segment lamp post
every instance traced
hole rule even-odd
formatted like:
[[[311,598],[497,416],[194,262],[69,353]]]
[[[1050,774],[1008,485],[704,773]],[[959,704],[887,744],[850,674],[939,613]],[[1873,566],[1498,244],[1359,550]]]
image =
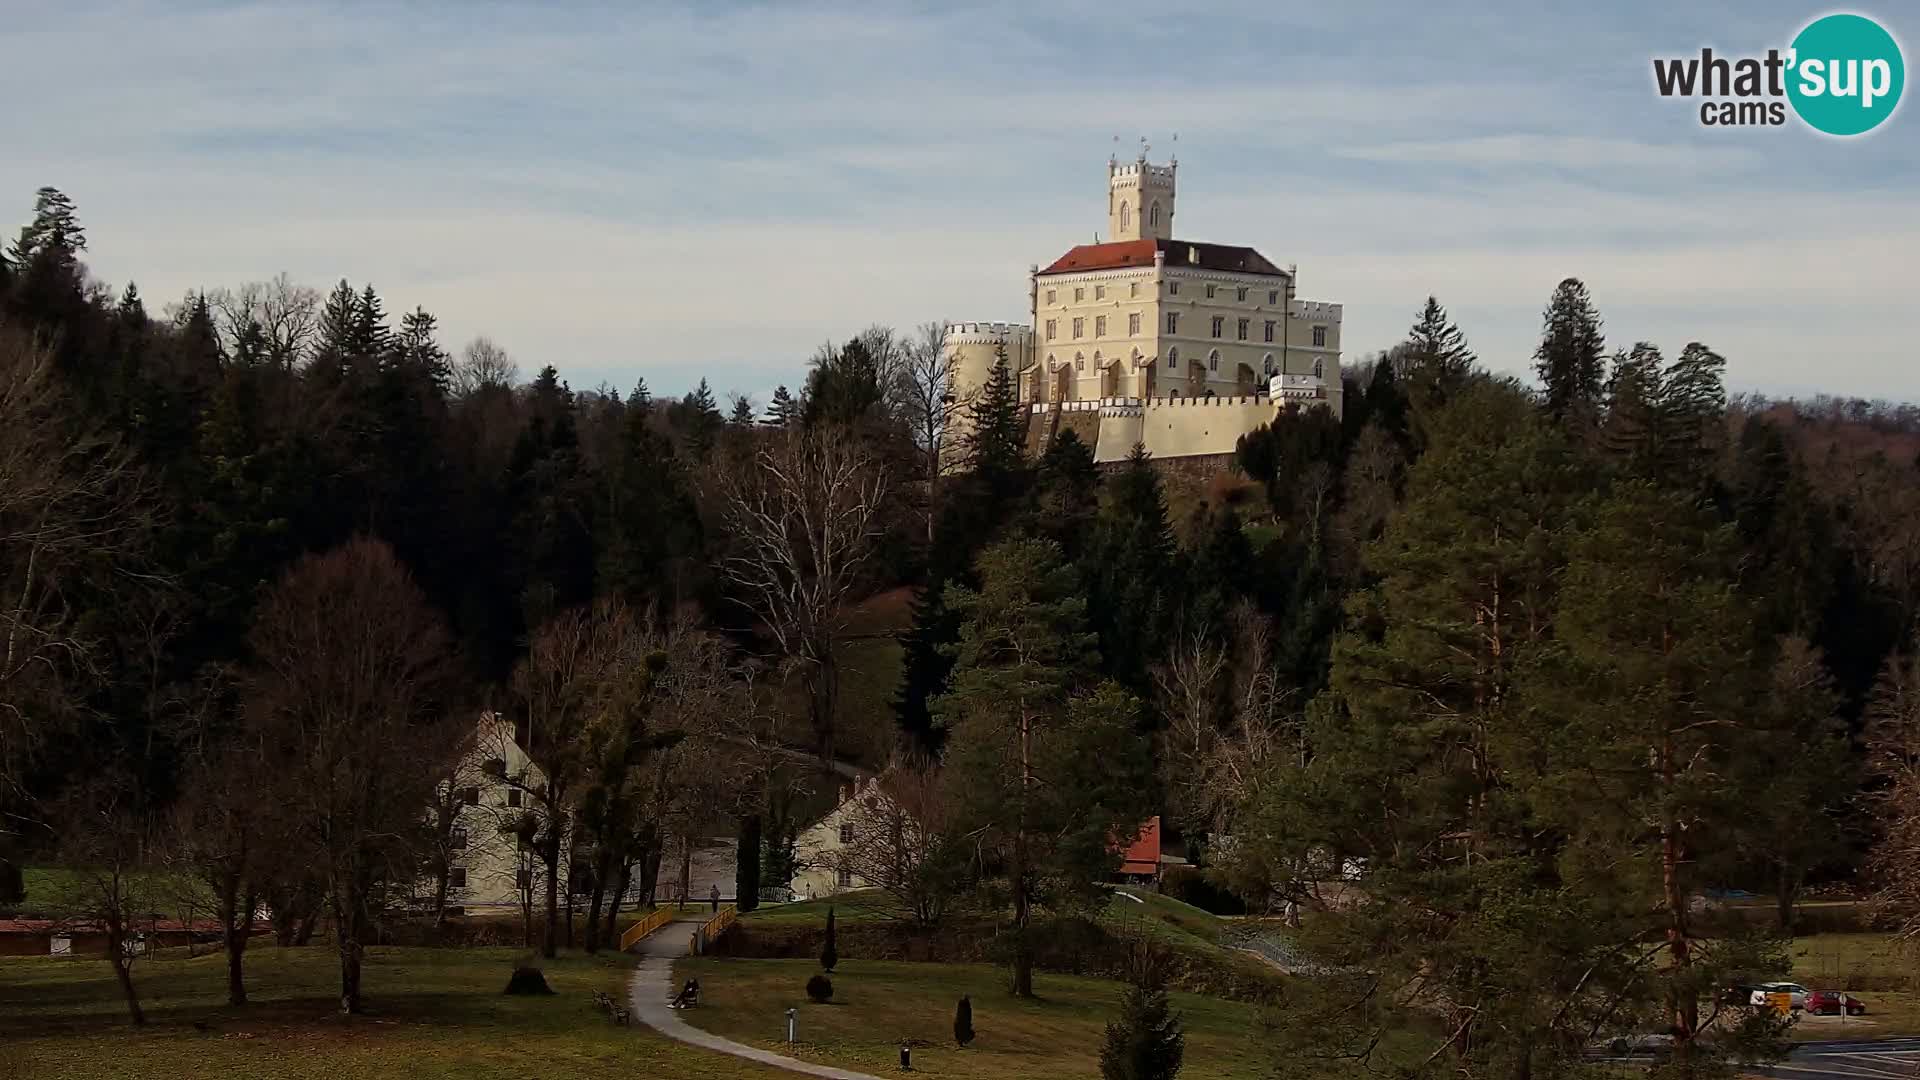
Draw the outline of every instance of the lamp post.
[[[787,1034],[786,1041],[790,1044],[797,1042],[797,1009],[789,1007],[786,1011],[787,1023]]]

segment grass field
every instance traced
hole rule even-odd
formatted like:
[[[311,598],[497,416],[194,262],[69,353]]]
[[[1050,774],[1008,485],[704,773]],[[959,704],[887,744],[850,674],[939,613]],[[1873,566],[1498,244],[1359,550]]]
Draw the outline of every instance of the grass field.
[[[927,1076],[999,1080],[1015,1078],[1098,1076],[1098,1055],[1106,1023],[1116,1015],[1123,986],[1114,981],[1041,973],[1036,976],[1037,1001],[1021,1001],[1008,995],[1005,968],[983,965],[846,960],[833,973],[834,1001],[823,1005],[809,1003],[803,990],[807,978],[821,969],[813,960],[737,960],[701,957],[678,965],[679,977],[697,976],[702,984],[702,1006],[685,1015],[695,1025],[742,1042],[843,1068],[885,1074],[895,1071],[902,1041],[912,1044],[914,1071]],[[1187,1051],[1182,1080],[1250,1080],[1271,1075],[1272,1061],[1260,1048],[1261,1027],[1255,1006],[1176,992],[1172,1000],[1184,1019]],[[957,1049],[952,1038],[953,1010],[961,994],[971,995],[977,1039],[969,1048]],[[800,1046],[784,1046],[784,1015],[788,1007],[799,1009]]]
[[[336,958],[329,948],[257,948],[248,959],[251,1007],[236,1011],[225,1006],[224,956],[143,960],[135,970],[151,1022],[142,1030],[130,1025],[107,963],[94,959],[0,958],[0,1078],[27,1080],[169,1080],[219,1075],[278,1080],[356,1080],[381,1076],[501,1080],[683,1076],[692,1080],[770,1080],[793,1075],[673,1043],[643,1027],[617,1028],[595,1009],[590,996],[597,990],[622,995],[630,961],[621,956],[565,956],[545,967],[555,997],[505,997],[501,992],[520,949],[372,949],[364,974],[370,1014],[346,1020],[335,1013]]]

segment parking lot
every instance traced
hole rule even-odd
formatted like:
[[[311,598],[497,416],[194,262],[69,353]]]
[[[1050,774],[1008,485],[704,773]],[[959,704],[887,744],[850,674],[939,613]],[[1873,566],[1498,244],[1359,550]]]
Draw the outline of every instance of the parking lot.
[[[1838,1041],[1802,1043],[1780,1064],[1755,1071],[1752,1075],[1762,1077],[1776,1077],[1782,1080],[1913,1080],[1920,1077],[1920,1038],[1902,1038],[1877,1041]]]

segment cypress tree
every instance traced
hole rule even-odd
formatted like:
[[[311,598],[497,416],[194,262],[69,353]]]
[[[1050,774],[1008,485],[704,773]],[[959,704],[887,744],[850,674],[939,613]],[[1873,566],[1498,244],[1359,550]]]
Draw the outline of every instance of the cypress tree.
[[[963,1048],[969,1045],[975,1037],[972,1019],[972,1009],[969,996],[963,995],[957,1005],[953,1025],[953,1031],[956,1044]]]
[[[836,923],[835,919],[835,909],[830,905],[826,921],[825,938],[820,960],[822,967],[829,973],[833,972],[838,961]]]
[[[1184,1054],[1184,1038],[1180,1017],[1172,1010],[1165,992],[1158,984],[1135,983],[1129,986],[1123,997],[1121,1015],[1107,1025],[1100,1059],[1102,1080],[1172,1080],[1181,1070]]]

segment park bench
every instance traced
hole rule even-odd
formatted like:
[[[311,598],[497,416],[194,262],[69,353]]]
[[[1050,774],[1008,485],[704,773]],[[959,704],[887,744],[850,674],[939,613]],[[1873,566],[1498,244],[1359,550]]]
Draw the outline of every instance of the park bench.
[[[605,1011],[616,1025],[625,1026],[629,1021],[629,1011],[624,1005],[604,992],[595,992],[594,997],[595,1005]]]

